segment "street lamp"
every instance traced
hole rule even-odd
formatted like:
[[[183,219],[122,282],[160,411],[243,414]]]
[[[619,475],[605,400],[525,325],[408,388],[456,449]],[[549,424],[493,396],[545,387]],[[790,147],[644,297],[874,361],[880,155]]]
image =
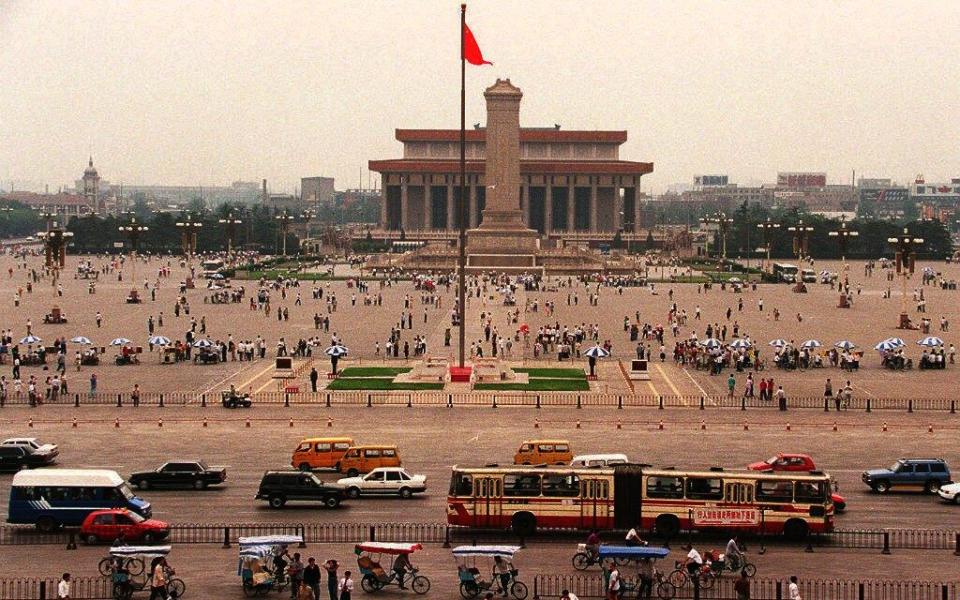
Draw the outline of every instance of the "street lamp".
[[[242,220],[236,219],[231,211],[225,219],[219,219],[219,223],[225,226],[228,244],[228,255],[232,253],[232,247],[234,239],[236,225],[242,224]]]
[[[283,239],[282,244],[282,252],[283,256],[287,256],[287,233],[289,228],[289,224],[293,221],[295,217],[286,211],[283,212],[285,213],[276,215],[274,219],[277,219],[280,226],[280,231]]]
[[[45,253],[45,265],[49,268],[65,267],[65,249],[69,238],[73,237],[73,233],[62,229],[54,225],[54,227],[42,232],[37,232],[37,237],[44,241]]]
[[[771,256],[771,241],[770,239],[772,231],[780,228],[780,223],[773,222],[770,217],[767,217],[766,221],[757,224],[757,227],[761,229],[763,232],[764,245],[766,253],[766,268],[769,268],[769,264]]]
[[[196,250],[196,243],[197,233],[202,226],[202,222],[198,221],[191,221],[188,216],[187,220],[175,223],[176,227],[180,228],[182,236],[182,245],[185,256],[190,259]]]
[[[895,251],[896,272],[901,278],[902,285],[901,294],[901,309],[898,328],[903,329],[913,329],[907,311],[906,296],[907,292],[906,285],[907,279],[914,273],[914,267],[916,248],[924,243],[924,239],[911,236],[905,226],[901,235],[888,238],[887,242],[892,245]]]
[[[718,211],[717,213],[700,219],[700,223],[705,225],[712,224],[717,225],[722,242],[722,257],[725,261],[727,257],[727,234],[729,226],[733,223],[733,219],[726,216],[726,214],[722,211]]]
[[[812,226],[804,225],[803,221],[801,218],[796,225],[788,227],[788,231],[794,232],[793,243],[793,249],[798,259],[802,260],[805,255],[807,255],[809,238],[814,229]]]
[[[132,216],[129,224],[125,226],[119,226],[118,230],[122,233],[126,234],[130,240],[132,249],[131,258],[132,282],[136,283],[136,255],[138,251],[138,243],[141,234],[149,230],[149,227],[141,224],[136,221],[136,217]]]

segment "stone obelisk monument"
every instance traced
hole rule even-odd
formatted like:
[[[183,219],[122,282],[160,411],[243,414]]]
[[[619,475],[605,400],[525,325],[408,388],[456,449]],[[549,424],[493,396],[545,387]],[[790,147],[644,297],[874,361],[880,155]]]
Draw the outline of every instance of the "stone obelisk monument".
[[[516,267],[533,266],[538,244],[538,233],[525,225],[520,203],[520,134],[519,111],[522,92],[508,80],[498,80],[485,91],[487,115],[485,150],[485,204],[479,228],[468,231],[468,264],[472,267]]]

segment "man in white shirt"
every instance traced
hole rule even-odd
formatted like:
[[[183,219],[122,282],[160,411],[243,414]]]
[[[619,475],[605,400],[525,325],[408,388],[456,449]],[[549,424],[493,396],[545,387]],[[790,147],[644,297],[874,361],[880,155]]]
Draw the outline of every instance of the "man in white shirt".
[[[699,552],[692,546],[687,556],[687,564],[686,564],[688,572],[692,575],[698,574],[703,564],[703,559]]]
[[[57,599],[67,599],[71,598],[71,582],[70,584],[71,577],[69,573],[64,573],[61,580],[59,581],[57,589]]]
[[[607,591],[609,600],[615,600],[619,597],[620,585],[620,575],[619,571],[615,565],[611,565],[610,570]]]
[[[579,598],[573,593],[565,589],[562,592],[560,600],[579,600]]]
[[[799,590],[798,583],[798,577],[794,575],[790,577],[790,582],[788,588],[788,596],[789,600],[802,600]]]

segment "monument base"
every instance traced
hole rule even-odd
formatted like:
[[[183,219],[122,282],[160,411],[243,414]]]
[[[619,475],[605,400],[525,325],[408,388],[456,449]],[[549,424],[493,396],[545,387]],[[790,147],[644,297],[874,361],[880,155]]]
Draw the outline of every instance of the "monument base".
[[[492,255],[497,254],[507,255],[518,254],[526,255],[536,254],[539,248],[539,233],[535,230],[525,228],[521,226],[513,228],[503,228],[483,227],[467,231],[467,255],[480,254]],[[486,211],[483,218],[487,218]]]
[[[908,314],[906,313],[900,313],[899,318],[898,329],[907,329],[914,330],[919,328],[913,324]]]

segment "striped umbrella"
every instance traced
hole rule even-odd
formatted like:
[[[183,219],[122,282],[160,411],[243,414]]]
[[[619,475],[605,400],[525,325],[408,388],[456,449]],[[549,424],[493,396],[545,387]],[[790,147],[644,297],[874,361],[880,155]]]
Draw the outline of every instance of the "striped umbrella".
[[[582,354],[588,357],[598,359],[607,358],[611,353],[599,345],[597,345],[590,348]]]
[[[944,341],[940,338],[935,336],[928,336],[917,342],[918,345],[923,346],[932,347],[936,347],[944,345]]]
[[[131,343],[131,340],[125,338],[119,337],[121,338],[116,338],[111,341],[109,345],[117,346],[121,346],[126,345]]]
[[[34,335],[30,334],[21,339],[19,343],[22,344],[35,344],[41,342],[41,338]]]
[[[803,342],[801,346],[802,348],[811,349],[818,348],[822,346],[822,344],[819,340],[811,339]]]
[[[891,337],[883,341],[888,342],[897,347],[902,347],[906,345],[903,339],[898,337]]]
[[[152,345],[163,346],[169,345],[172,341],[170,339],[163,336],[158,335],[154,335],[148,339],[148,343]]]
[[[73,343],[84,345],[92,345],[93,342],[88,338],[84,336],[77,336],[69,340]]]
[[[733,341],[730,345],[731,348],[738,349],[747,349],[752,347],[752,343],[745,339],[741,338]]]
[[[327,348],[324,352],[329,356],[338,358],[347,355],[349,351],[347,347],[339,344],[335,344]]]
[[[776,339],[769,342],[770,346],[778,348],[782,348],[790,345],[789,341],[782,339]]]
[[[846,340],[835,342],[834,347],[847,351],[851,350],[856,347],[856,344],[850,341]]]
[[[722,342],[715,338],[709,338],[700,342],[700,345],[708,349],[716,349],[722,347]]]
[[[213,347],[214,343],[206,339],[200,339],[193,344],[194,347],[199,348],[209,348]]]
[[[875,350],[883,352],[887,352],[895,350],[901,347],[901,346],[893,343],[889,340],[885,340],[875,345]]]

